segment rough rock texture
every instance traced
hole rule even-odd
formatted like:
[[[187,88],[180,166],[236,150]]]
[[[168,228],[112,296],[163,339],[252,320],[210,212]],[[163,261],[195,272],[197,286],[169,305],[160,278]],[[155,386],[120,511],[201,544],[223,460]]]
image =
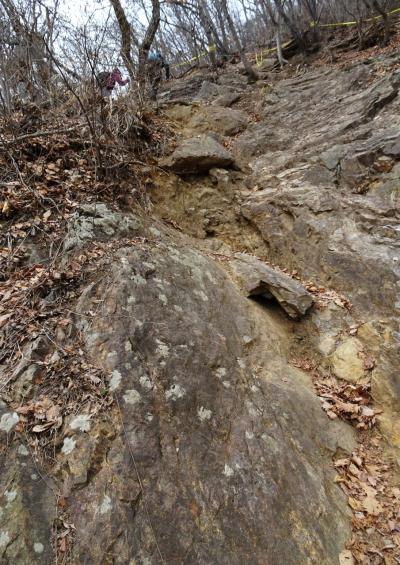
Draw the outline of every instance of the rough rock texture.
[[[284,273],[271,268],[255,258],[244,254],[238,254],[235,261],[231,263],[245,291],[247,296],[261,296],[268,299],[275,298],[288,315],[292,318],[297,319],[305,315],[313,304],[314,300],[311,294],[299,283]]]
[[[64,251],[70,251],[76,247],[80,247],[94,239],[99,240],[107,240],[112,238],[125,237],[129,235],[134,235],[142,225],[136,217],[111,210],[105,204],[99,203],[81,205],[80,207],[74,214],[70,223],[67,235],[64,242]]]
[[[205,133],[211,131],[226,136],[232,136],[237,134],[245,129],[249,123],[249,119],[243,111],[218,106],[213,106],[204,107],[193,116],[188,125],[191,130],[201,133]]]
[[[0,466],[1,470],[0,479],[1,498],[0,503],[0,562],[5,565],[38,565],[49,564],[53,562],[53,549],[51,543],[51,532],[56,513],[56,502],[51,479],[42,475],[40,470],[33,462],[29,451],[25,445],[19,444],[0,456]],[[0,429],[0,443],[3,438]]]
[[[385,409],[381,421],[388,437],[393,444],[400,446],[399,405],[400,392],[398,345],[399,336],[398,315],[400,304],[399,227],[400,129],[400,72],[395,69],[400,57],[396,55],[389,58],[383,57],[371,64],[353,63],[341,70],[312,70],[305,75],[278,82],[268,94],[264,108],[264,120],[248,128],[244,136],[239,137],[233,152],[249,156],[252,175],[247,184],[255,190],[242,204],[243,215],[257,227],[267,246],[269,259],[287,267],[299,269],[304,278],[313,278],[347,295],[363,319],[385,327],[384,333],[368,339],[368,346],[376,348],[376,364],[372,377],[374,398]]]
[[[102,277],[83,292],[79,306],[81,312],[91,311],[101,298],[101,313],[93,319],[82,317],[80,323],[84,338],[94,358],[111,372],[110,385],[119,399],[113,434],[108,436],[107,465],[100,466],[81,454],[91,449],[82,447],[74,459],[86,462],[91,480],[86,486],[69,494],[69,511],[77,530],[73,562],[103,563],[106,557],[116,563],[140,562],[160,563],[159,551],[166,563],[318,563],[337,564],[338,556],[349,533],[344,496],[332,480],[330,457],[338,448],[351,450],[353,438],[344,424],[329,422],[300,372],[286,364],[288,344],[284,322],[241,295],[224,271],[208,258],[164,237],[157,243],[119,249],[107,278]],[[72,435],[78,445],[85,432]],[[89,471],[94,464],[98,471]]]
[[[190,139],[184,140],[171,156],[161,161],[160,165],[180,174],[199,173],[203,173],[208,171],[214,167],[227,167],[233,164],[233,158],[230,153],[211,136],[202,135]]]
[[[216,105],[211,106],[174,104],[165,111],[168,116],[180,124],[182,131],[188,135],[193,135],[193,133],[205,133],[212,132],[224,136],[233,136],[246,129],[249,123],[249,118],[245,112],[234,109]],[[224,100],[227,104],[232,98]]]
[[[156,564],[161,563],[335,565],[350,536],[351,519],[345,495],[334,480],[333,455],[342,458],[355,448],[351,427],[326,417],[305,373],[293,367],[293,354],[311,351],[325,368],[354,383],[371,379],[374,398],[382,406],[381,425],[392,445],[400,445],[399,410],[398,247],[399,127],[398,74],[390,69],[397,60],[379,61],[380,66],[352,64],[347,68],[311,71],[266,89],[260,122],[252,124],[234,141],[235,153],[250,163],[251,174],[226,168],[234,158],[210,136],[188,139],[169,160],[169,166],[180,173],[210,172],[196,177],[181,177],[158,170],[154,175],[153,214],[175,220],[198,241],[161,226],[154,218],[116,212],[101,204],[84,206],[72,217],[64,247],[68,259],[95,241],[115,240],[100,269],[92,268],[83,287],[73,286],[69,325],[79,332],[79,346],[109,377],[97,402],[109,401],[107,389],[114,393],[114,402],[103,409],[89,398],[66,415],[55,435],[53,469],[44,473],[15,432],[18,422],[17,403],[37,400],[38,374],[50,354],[48,341],[35,340],[21,352],[21,363],[1,378],[9,390],[0,403],[0,563],[49,564],[54,561],[51,542],[60,492],[75,536],[68,557],[70,563]],[[238,252],[249,250],[274,263],[299,270],[301,277],[347,294],[355,308],[345,309],[341,300],[330,300],[325,308],[311,308],[311,296],[293,280]],[[179,111],[188,123],[199,109],[190,104],[207,76],[198,76],[173,84],[165,100],[185,100]],[[250,93],[243,77],[234,72],[219,77],[218,84],[241,96],[240,106],[249,94],[259,103],[260,91]],[[249,291],[271,292],[291,316],[310,315],[294,323],[273,302],[248,300]],[[61,329],[53,348],[71,346],[66,329]]]

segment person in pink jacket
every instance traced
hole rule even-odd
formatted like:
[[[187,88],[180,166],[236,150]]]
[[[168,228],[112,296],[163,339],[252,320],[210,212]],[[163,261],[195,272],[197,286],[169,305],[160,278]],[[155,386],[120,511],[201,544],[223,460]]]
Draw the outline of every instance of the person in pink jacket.
[[[96,78],[99,86],[101,90],[101,95],[104,97],[110,97],[114,88],[117,82],[121,86],[125,85],[129,82],[129,78],[123,80],[121,72],[118,68],[114,68],[111,72],[104,71],[98,74]]]

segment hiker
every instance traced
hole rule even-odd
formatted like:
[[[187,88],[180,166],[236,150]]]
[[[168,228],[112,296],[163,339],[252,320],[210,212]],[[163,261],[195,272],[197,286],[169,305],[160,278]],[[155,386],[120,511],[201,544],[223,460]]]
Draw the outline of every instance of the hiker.
[[[169,80],[170,76],[170,68],[168,62],[167,64],[160,52],[156,51],[150,51],[147,61],[147,79],[150,86],[150,98],[156,101],[159,85],[162,79],[162,71],[164,68],[165,72],[166,80]]]
[[[118,68],[114,68],[111,72],[103,71],[97,75],[97,82],[101,90],[101,97],[110,97],[114,88],[117,82],[121,86],[125,85],[129,82],[129,78],[123,80],[121,72]]]

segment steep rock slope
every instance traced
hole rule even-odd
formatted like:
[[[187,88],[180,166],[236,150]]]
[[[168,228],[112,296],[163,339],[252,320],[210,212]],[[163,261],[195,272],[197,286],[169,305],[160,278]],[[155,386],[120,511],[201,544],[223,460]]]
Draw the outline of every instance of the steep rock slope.
[[[395,61],[377,61],[366,76],[362,66],[344,70],[316,71],[272,85],[270,75],[254,89],[234,70],[221,75],[215,89],[198,77],[178,84],[166,98],[166,111],[186,137],[205,133],[233,157],[222,163],[231,168],[190,169],[191,175],[182,177],[162,170],[152,171],[153,218],[142,212],[121,213],[100,202],[79,207],[71,217],[59,264],[67,270],[78,269],[65,314],[52,340],[44,333],[23,350],[20,365],[10,374],[1,373],[8,390],[0,407],[1,468],[0,558],[3,563],[52,563],[55,549],[66,563],[184,563],[337,564],[353,558],[345,548],[351,536],[350,500],[372,536],[379,536],[370,525],[370,507],[380,508],[369,483],[361,497],[365,507],[337,485],[340,466],[350,466],[364,478],[363,460],[354,455],[355,439],[350,426],[338,420],[326,394],[322,407],[305,372],[310,352],[325,367],[362,388],[373,377],[374,393],[384,409],[381,423],[392,443],[396,444],[397,376],[393,309],[396,275],[392,263],[396,229],[397,135],[390,127],[396,124],[398,76],[391,68]],[[297,269],[303,279],[311,277],[332,288],[319,293],[309,284],[317,305],[299,283],[248,254]],[[37,440],[19,431],[20,418],[32,419],[41,434],[51,427],[51,457],[43,467]],[[383,260],[386,298],[375,289],[376,258]],[[62,366],[52,381],[50,388],[42,387],[46,366]],[[63,360],[73,354],[84,362],[73,361],[73,373],[62,374]],[[238,104],[227,129],[223,121],[230,104]],[[344,291],[354,303],[353,312],[336,290]],[[389,74],[381,79],[374,77],[383,64]],[[56,294],[47,289],[45,298],[51,307]],[[339,123],[336,114],[346,106],[346,120]],[[367,229],[371,222],[388,231]],[[86,264],[84,275],[76,265]],[[366,415],[375,412],[365,404]]]
[[[361,349],[367,348],[372,360],[368,369],[358,373],[360,378],[371,379],[374,399],[383,411],[379,422],[392,446],[400,447],[399,409],[399,279],[399,180],[400,176],[399,55],[392,55],[330,68],[311,68],[294,77],[278,79],[272,74],[266,74],[263,82],[255,88],[236,87],[240,77],[224,77],[241,98],[234,107],[249,111],[250,123],[245,131],[232,140],[225,137],[225,144],[231,148],[242,171],[212,170],[209,177],[160,180],[160,188],[153,197],[161,217],[171,217],[189,233],[207,239],[206,243],[217,249],[220,239],[237,250],[244,250],[299,273],[302,278],[344,293],[353,305],[352,316],[334,314],[330,328],[319,325],[319,337],[315,342],[326,366],[336,371],[335,359],[344,352],[343,369],[337,376],[351,380],[352,369],[360,360]],[[345,340],[351,326],[360,327],[359,340],[350,346]],[[216,123],[210,126],[215,135],[222,135]],[[168,115],[180,116],[175,105]],[[207,103],[216,104],[211,92]],[[185,114],[192,115],[186,104]]]

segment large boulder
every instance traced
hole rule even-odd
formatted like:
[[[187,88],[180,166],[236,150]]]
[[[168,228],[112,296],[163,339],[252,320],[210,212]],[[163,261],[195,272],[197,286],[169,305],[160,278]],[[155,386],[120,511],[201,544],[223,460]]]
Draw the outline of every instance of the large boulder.
[[[119,249],[114,256],[106,277],[101,276],[83,292],[77,310],[84,313],[98,311],[99,315],[80,317],[81,336],[96,362],[111,374],[110,385],[117,399],[116,409],[108,415],[114,429],[103,438],[104,447],[82,458],[79,444],[86,432],[74,432],[68,457],[87,465],[88,483],[69,493],[68,514],[76,529],[72,562],[159,563],[161,559],[167,563],[284,563],[290,565],[314,563],[336,564],[350,531],[345,497],[333,480],[331,457],[337,449],[352,450],[352,437],[346,424],[328,421],[300,371],[287,364],[291,339],[279,320],[241,294],[225,272],[210,259],[186,247],[184,241],[175,242],[165,238]],[[96,308],[101,300],[101,312]]]
[[[160,165],[173,171],[179,174],[204,173],[215,167],[228,167],[233,164],[233,158],[229,152],[211,136],[205,135],[201,135],[183,141],[173,153],[171,156],[161,161]]]

